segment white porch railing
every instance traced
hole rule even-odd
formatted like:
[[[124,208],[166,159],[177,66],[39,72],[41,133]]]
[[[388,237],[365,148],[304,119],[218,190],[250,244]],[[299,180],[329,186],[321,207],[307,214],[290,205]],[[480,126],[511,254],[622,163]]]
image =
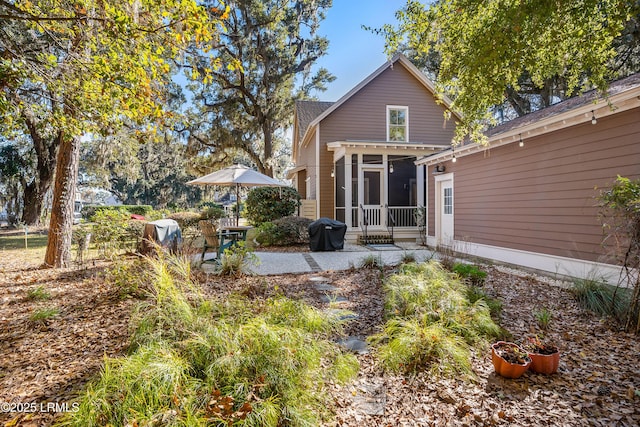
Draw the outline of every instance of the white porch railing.
[[[387,207],[388,211],[388,226],[401,227],[415,227],[417,226],[415,217],[415,213],[417,208],[416,206],[405,206],[399,207],[395,206]],[[390,223],[392,217],[395,221],[395,225]]]
[[[383,208],[379,207],[368,207],[360,206],[360,208],[351,208],[351,224],[347,223],[352,227],[362,227],[365,221],[367,226],[380,227],[384,227],[409,228],[418,227],[416,220],[416,212],[419,207],[415,206],[387,207],[386,221],[384,215]],[[343,221],[347,219],[345,214],[346,208],[339,207],[335,209],[336,214],[336,218]],[[396,222],[392,223],[392,218]]]

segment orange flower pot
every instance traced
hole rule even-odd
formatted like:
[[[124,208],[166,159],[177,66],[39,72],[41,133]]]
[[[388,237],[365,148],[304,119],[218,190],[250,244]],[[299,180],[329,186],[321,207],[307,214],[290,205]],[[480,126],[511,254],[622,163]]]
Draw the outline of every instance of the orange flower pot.
[[[492,363],[497,374],[506,378],[516,379],[522,376],[528,369],[531,364],[531,359],[524,350],[514,343],[500,341],[492,345]]]
[[[532,361],[529,369],[536,373],[547,374],[552,374],[557,372],[559,365],[560,356],[560,352],[556,350],[556,352],[548,355],[528,352],[530,353],[528,354]]]

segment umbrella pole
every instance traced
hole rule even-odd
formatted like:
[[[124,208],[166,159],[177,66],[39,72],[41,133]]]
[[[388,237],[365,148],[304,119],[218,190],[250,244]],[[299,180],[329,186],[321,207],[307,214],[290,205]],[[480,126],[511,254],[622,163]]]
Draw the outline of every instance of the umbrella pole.
[[[236,225],[239,226],[239,220],[240,202],[240,195],[239,188],[240,186],[237,182],[236,184],[236,194],[237,198],[236,207]]]

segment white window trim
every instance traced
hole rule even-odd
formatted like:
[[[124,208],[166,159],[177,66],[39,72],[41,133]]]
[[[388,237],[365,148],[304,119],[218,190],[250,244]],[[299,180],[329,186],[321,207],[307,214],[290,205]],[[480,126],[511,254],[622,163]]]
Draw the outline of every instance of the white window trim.
[[[405,110],[405,141],[401,142],[406,142],[410,141],[409,134],[409,106],[390,105],[386,105],[386,119],[385,123],[386,129],[386,141],[389,142],[390,140],[389,130],[390,126],[390,110]]]

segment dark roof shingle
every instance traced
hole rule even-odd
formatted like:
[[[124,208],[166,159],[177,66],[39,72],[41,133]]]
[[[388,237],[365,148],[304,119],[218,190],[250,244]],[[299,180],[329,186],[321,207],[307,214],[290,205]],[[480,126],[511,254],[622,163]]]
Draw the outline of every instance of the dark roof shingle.
[[[319,116],[326,110],[334,104],[334,102],[313,101],[305,100],[297,100],[295,103],[296,114],[298,130],[298,139],[302,138],[308,127],[313,120]]]
[[[488,136],[499,134],[513,129],[528,125],[552,116],[578,108],[589,104],[602,97],[602,93],[598,90],[591,90],[581,95],[567,99],[561,102],[514,119],[494,127],[487,131]],[[638,86],[640,86],[640,73],[636,73],[628,77],[612,82],[609,86],[606,92],[607,96],[612,96]]]

